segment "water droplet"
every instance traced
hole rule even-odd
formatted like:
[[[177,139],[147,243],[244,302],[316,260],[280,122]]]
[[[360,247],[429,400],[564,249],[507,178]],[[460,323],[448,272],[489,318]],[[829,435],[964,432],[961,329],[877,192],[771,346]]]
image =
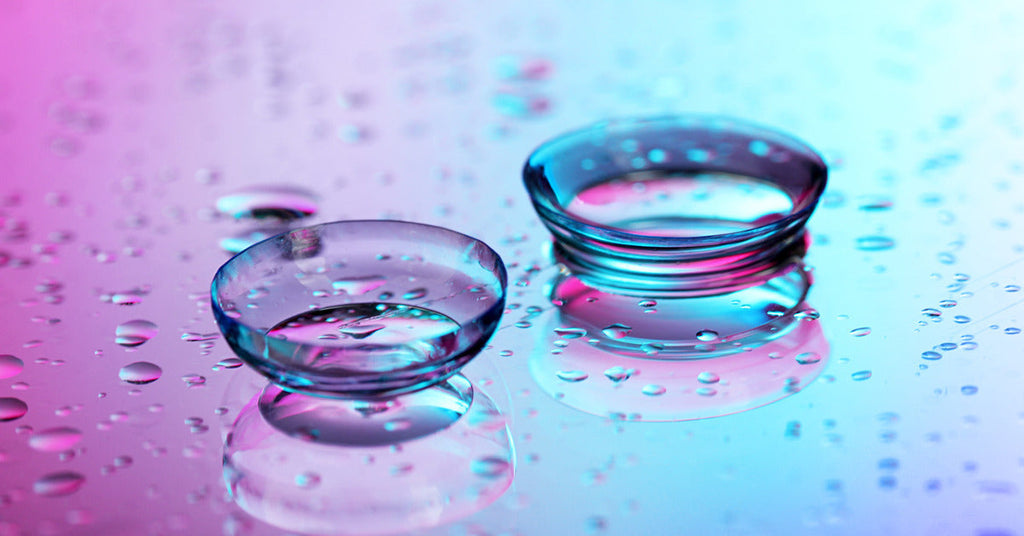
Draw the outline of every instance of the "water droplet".
[[[1004,333],[1010,335],[1015,335],[1020,333],[1022,329],[1015,327],[1008,327],[1004,329]]]
[[[15,420],[24,416],[28,412],[28,407],[26,403],[20,399],[12,397],[0,397],[0,422],[6,422]]]
[[[708,384],[712,384],[720,382],[720,378],[716,373],[706,371],[701,373],[697,376],[697,380],[701,383]]]
[[[850,331],[850,334],[856,337],[863,337],[869,335],[871,332],[871,328],[867,327],[859,327],[861,328],[856,328]]]
[[[629,326],[620,323],[616,323],[605,327],[602,331],[606,337],[614,339],[621,339],[627,336],[631,332],[632,328]]]
[[[961,394],[968,396],[974,395],[978,392],[979,388],[973,385],[965,385],[961,387]]]
[[[587,334],[586,330],[582,328],[557,328],[553,331],[560,337],[566,339],[575,339],[583,337]]]
[[[933,308],[922,308],[922,314],[927,317],[932,318],[936,318],[941,317],[942,313],[940,310]]]
[[[807,321],[816,320],[820,318],[820,313],[816,310],[812,308],[807,308],[794,313],[794,318],[798,320],[803,320]]]
[[[308,191],[297,187],[285,186],[265,185],[246,188],[220,197],[216,202],[216,208],[220,212],[236,219],[269,219],[283,221],[291,221],[315,215],[318,209],[315,195]]]
[[[12,355],[4,354],[0,356],[0,379],[10,378],[18,375],[23,370],[24,362],[20,359]]]
[[[708,397],[713,396],[717,394],[717,390],[711,387],[702,387],[695,390],[695,393],[700,396]]]
[[[938,360],[942,358],[942,354],[938,352],[929,350],[922,353],[921,357],[926,360]]]
[[[507,474],[511,471],[511,465],[507,460],[497,456],[488,456],[474,460],[471,464],[471,471],[476,475],[484,478],[493,479],[499,478]]]
[[[204,376],[198,374],[190,373],[182,376],[182,381],[185,382],[187,388],[195,388],[204,386],[207,380]]]
[[[556,374],[558,378],[564,381],[573,383],[582,381],[587,379],[589,376],[588,374],[582,371],[576,370],[572,370],[568,371],[558,371]]]
[[[322,479],[317,473],[311,472],[305,472],[295,476],[295,485],[301,488],[308,489],[316,487],[320,484]]]
[[[815,364],[821,361],[821,357],[818,353],[812,352],[805,352],[798,354],[795,358],[796,362],[802,365]]]
[[[85,477],[78,473],[71,471],[61,471],[46,475],[37,480],[33,484],[33,491],[37,494],[42,496],[53,497],[69,495],[77,491],[85,482]]]
[[[332,286],[335,290],[344,292],[351,296],[366,294],[367,293],[378,288],[387,282],[387,278],[380,275],[341,279],[332,282]]]
[[[696,338],[701,341],[705,342],[709,342],[717,340],[719,336],[718,332],[711,330],[706,329],[696,332]]]
[[[224,369],[233,369],[241,367],[243,363],[240,359],[236,358],[226,358],[219,361],[215,366]]]
[[[861,370],[863,371],[854,372],[851,376],[853,380],[858,381],[863,381],[871,378],[872,374],[871,370]]]
[[[866,236],[857,238],[856,243],[856,248],[862,251],[880,251],[892,249],[895,245],[895,241],[891,238],[883,236],[876,236]]]
[[[30,447],[38,451],[49,452],[57,452],[67,450],[71,448],[81,440],[83,434],[80,430],[69,427],[57,427],[40,431],[34,434],[30,437],[28,442]]]
[[[957,305],[957,301],[950,299],[944,299],[939,302],[939,306],[943,308],[949,308],[953,307]]]
[[[615,383],[620,383],[629,379],[636,370],[630,369],[626,369],[620,366],[614,366],[604,371],[604,375],[610,380]]]
[[[662,395],[667,392],[666,388],[660,385],[652,384],[648,384],[643,387],[641,391],[644,395],[651,396],[658,396]]]
[[[953,319],[955,323],[962,324],[968,323],[971,321],[970,317],[969,317],[965,315],[956,315]]]
[[[646,299],[639,301],[638,304],[641,308],[651,308],[657,306],[657,301],[652,299]]]
[[[115,342],[120,345],[126,347],[135,347],[144,344],[158,333],[158,327],[154,323],[144,320],[131,320],[116,327],[115,336]]]
[[[408,291],[401,297],[405,300],[413,300],[423,298],[427,293],[427,289],[421,287]]]
[[[119,377],[122,381],[133,384],[147,384],[155,381],[160,378],[162,371],[160,367],[152,363],[144,361],[140,361],[132,363],[121,368],[119,372]]]
[[[528,321],[523,320],[515,323],[514,326],[521,329],[525,329],[531,327],[532,323]]]
[[[393,476],[403,476],[408,474],[412,472],[414,468],[413,464],[409,463],[403,463],[390,467],[390,474]]]

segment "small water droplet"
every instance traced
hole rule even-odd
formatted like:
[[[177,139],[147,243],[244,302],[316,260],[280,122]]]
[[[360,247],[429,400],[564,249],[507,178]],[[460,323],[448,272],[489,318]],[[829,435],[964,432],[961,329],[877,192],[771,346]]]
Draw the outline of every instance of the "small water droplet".
[[[943,308],[949,308],[953,307],[957,305],[957,301],[950,299],[944,299],[939,302],[939,306]]]
[[[639,300],[638,305],[642,308],[652,308],[657,306],[657,301],[652,299]]]
[[[332,282],[332,287],[337,291],[342,291],[352,296],[365,294],[378,288],[387,282],[387,278],[380,275],[367,276],[339,279]]]
[[[402,298],[405,300],[413,300],[422,298],[427,295],[427,289],[421,287],[419,288],[413,289],[403,294]]]
[[[798,354],[795,358],[796,362],[802,365],[815,364],[821,361],[821,357],[818,353],[814,352],[805,352]]]
[[[321,477],[319,474],[312,472],[304,472],[296,475],[294,480],[296,485],[297,486],[304,489],[309,489],[317,487],[322,481]]]
[[[244,364],[240,359],[236,358],[226,358],[219,361],[215,366],[224,369],[235,369],[240,367]]]
[[[152,363],[144,361],[140,361],[132,363],[121,368],[119,372],[119,377],[122,381],[133,384],[147,384],[155,381],[160,378],[162,371],[160,367]]]
[[[798,320],[803,320],[807,321],[816,320],[820,318],[820,313],[816,310],[812,308],[807,308],[794,313],[794,318]]]
[[[712,372],[705,371],[698,374],[697,379],[700,383],[708,384],[712,384],[720,382],[720,377],[716,374]]]
[[[641,391],[644,395],[651,396],[658,396],[662,395],[668,391],[664,386],[653,384],[648,384],[643,387]]]
[[[854,329],[850,331],[850,334],[856,337],[863,337],[868,335],[872,332],[870,327],[860,327]]]
[[[474,460],[471,464],[471,471],[478,476],[489,479],[497,479],[509,473],[511,469],[511,465],[507,460],[497,456],[488,456]]]
[[[38,451],[47,452],[56,452],[68,450],[80,441],[83,435],[81,431],[77,429],[69,427],[56,427],[43,430],[34,434],[30,437],[28,442],[30,447]]]
[[[143,344],[148,341],[158,333],[158,327],[154,323],[144,320],[132,320],[118,325],[115,331],[115,342],[120,345],[126,347],[135,347]]]
[[[78,473],[71,471],[61,471],[46,475],[37,480],[33,484],[33,491],[39,495],[49,497],[65,496],[76,492],[85,482],[85,477]]]
[[[390,421],[389,421],[384,424],[384,429],[389,432],[394,431],[399,431],[406,430],[412,427],[413,423],[410,419],[395,419]]]
[[[20,399],[12,397],[0,397],[0,422],[6,422],[15,420],[24,416],[28,412],[28,407],[26,403]]]
[[[701,341],[705,342],[709,342],[717,340],[719,336],[718,332],[711,330],[706,329],[696,332],[696,338]]]
[[[636,370],[630,369],[626,369],[620,366],[614,366],[604,371],[604,375],[610,380],[615,383],[620,383],[629,379]]]
[[[882,251],[892,249],[895,245],[895,241],[891,238],[884,236],[873,235],[875,236],[866,236],[857,238],[856,243],[856,248],[862,251]]]
[[[942,358],[942,354],[938,352],[929,350],[922,353],[921,357],[926,360],[938,360]]]
[[[614,339],[621,339],[627,336],[631,332],[632,328],[629,326],[620,323],[616,323],[605,327],[602,331],[606,337]]]
[[[856,381],[863,381],[871,378],[872,374],[871,370],[864,370],[855,372],[851,375],[852,379]]]
[[[978,386],[970,385],[965,385],[961,387],[961,394],[968,396],[975,395],[979,390]]]
[[[717,389],[710,387],[702,387],[695,390],[695,393],[700,396],[708,397],[713,396],[717,394]]]
[[[582,328],[557,328],[553,331],[560,337],[566,339],[575,339],[583,337],[587,334],[586,330]]]
[[[556,374],[558,378],[564,381],[573,383],[582,381],[587,379],[589,376],[588,374],[582,371],[576,370],[572,370],[568,371],[558,371]]]

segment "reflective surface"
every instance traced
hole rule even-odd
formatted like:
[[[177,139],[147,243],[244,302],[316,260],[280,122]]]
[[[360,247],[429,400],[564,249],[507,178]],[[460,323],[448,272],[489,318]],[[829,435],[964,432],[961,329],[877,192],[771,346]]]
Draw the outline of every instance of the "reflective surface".
[[[507,419],[517,461],[513,484],[496,502],[466,518],[419,532],[432,535],[513,534],[1021,535],[1020,399],[1023,262],[1021,161],[1022,5],[969,5],[939,0],[854,3],[585,3],[381,2],[358,6],[295,2],[191,3],[88,2],[53,5],[7,0],[0,7],[0,356],[0,405],[0,535],[283,535],[297,533],[254,518],[232,500],[223,481],[224,433],[256,392],[231,398],[232,379],[252,372],[238,364],[210,314],[208,281],[243,239],[340,219],[402,218],[456,229],[493,245],[510,267],[507,311],[489,347],[463,370]],[[650,367],[619,362],[589,369],[568,354],[533,378],[534,352],[557,349],[547,285],[557,272],[545,249],[550,240],[520,182],[523,161],[540,142],[598,119],[692,113],[736,116],[794,134],[820,150],[830,168],[829,186],[808,225],[814,282],[806,301],[820,312],[817,322],[830,349],[817,379],[779,401],[732,415],[681,422],[633,422],[628,414],[687,409],[675,402],[713,403],[742,384],[734,372],[710,366],[719,358],[685,361],[702,366],[673,387]],[[218,210],[218,200],[267,186],[289,187],[269,211]],[[591,384],[648,406],[584,408]],[[804,370],[792,351],[779,365]],[[706,384],[718,394],[685,398]],[[718,386],[699,380],[704,371],[719,376]],[[295,473],[283,491],[317,491],[296,486]]]

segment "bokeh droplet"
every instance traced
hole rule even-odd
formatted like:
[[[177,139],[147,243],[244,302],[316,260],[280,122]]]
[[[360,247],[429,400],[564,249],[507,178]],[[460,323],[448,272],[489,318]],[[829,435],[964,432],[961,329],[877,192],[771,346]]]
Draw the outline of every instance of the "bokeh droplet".
[[[78,473],[71,471],[62,471],[51,473],[40,478],[33,483],[33,491],[39,495],[49,497],[55,497],[68,495],[77,491],[85,482],[85,477]]]

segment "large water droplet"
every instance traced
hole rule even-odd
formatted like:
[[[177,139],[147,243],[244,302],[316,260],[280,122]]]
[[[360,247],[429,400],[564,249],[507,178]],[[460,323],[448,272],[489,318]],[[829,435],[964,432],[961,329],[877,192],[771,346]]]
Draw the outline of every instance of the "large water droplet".
[[[115,342],[121,346],[130,347],[135,347],[145,343],[157,334],[159,330],[155,323],[144,320],[131,320],[116,327],[115,336]]]
[[[46,452],[57,452],[67,450],[71,448],[81,440],[83,434],[80,430],[69,427],[57,427],[44,430],[36,433],[31,436],[28,442],[30,447],[36,450]]]
[[[246,188],[220,197],[216,203],[217,210],[236,219],[273,219],[283,221],[291,221],[315,215],[318,209],[315,195],[307,190],[290,186],[265,185]]]
[[[12,397],[0,397],[0,422],[12,421],[22,417],[27,413],[28,407],[26,403],[20,399]]]
[[[4,379],[16,376],[23,371],[24,363],[21,359],[9,354],[0,355],[0,379]]]
[[[46,475],[37,480],[33,484],[33,490],[36,494],[49,497],[54,497],[68,495],[78,490],[85,483],[85,477],[78,473],[71,471],[61,471]]]
[[[134,384],[147,384],[155,381],[161,377],[162,369],[153,363],[142,361],[132,363],[121,368],[119,372],[119,378],[123,381]]]

